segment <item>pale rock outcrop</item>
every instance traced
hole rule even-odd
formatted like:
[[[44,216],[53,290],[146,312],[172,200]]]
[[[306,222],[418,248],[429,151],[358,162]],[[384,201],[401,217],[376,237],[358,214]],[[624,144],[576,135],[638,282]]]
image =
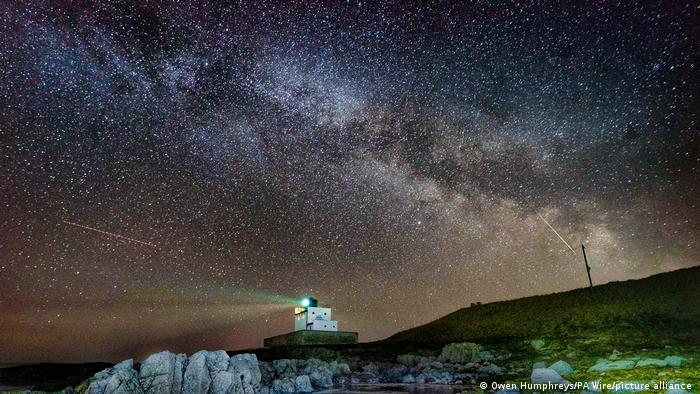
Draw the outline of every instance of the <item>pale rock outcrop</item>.
[[[645,367],[649,366],[660,367],[666,367],[668,363],[664,360],[652,358],[647,358],[649,359],[644,359],[640,360],[637,362],[635,367]]]
[[[683,357],[672,355],[674,356],[667,356],[664,360],[668,366],[679,367],[685,365],[685,364],[687,360]]]
[[[132,378],[137,377],[136,372],[133,368],[133,359],[128,359],[95,374],[92,381],[88,387],[87,394],[115,394],[126,393],[126,388],[132,386],[127,382]],[[137,389],[135,387],[133,392],[142,392]]]
[[[272,384],[271,392],[275,394],[283,394],[294,393],[296,388],[295,385],[295,379],[287,377],[282,379],[275,379]]]
[[[401,381],[402,377],[407,374],[409,368],[403,365],[400,364],[390,367],[387,372],[387,378],[391,381]]]
[[[282,377],[295,377],[297,374],[296,364],[294,360],[286,359],[280,359],[272,361],[273,368],[277,376]]]
[[[223,371],[227,371],[229,364],[229,357],[227,353],[223,350],[213,351],[215,352],[203,351],[199,351],[204,354],[207,368],[212,379],[218,374]]]
[[[566,362],[562,360],[560,360],[556,362],[549,366],[549,369],[556,371],[559,375],[564,376],[570,375],[574,373],[574,369],[571,366],[571,365]]]
[[[531,383],[549,383],[547,382],[556,383],[567,383],[555,370],[548,368],[537,368],[532,371],[531,378]]]
[[[239,377],[235,374],[227,371],[220,371],[215,377],[212,382],[210,390],[210,394],[240,394],[246,392]]]
[[[103,394],[139,394],[144,393],[139,384],[136,371],[132,369],[130,370],[119,370],[112,376],[108,380]]]
[[[179,393],[181,390],[184,366],[182,360],[187,357],[183,354],[177,355],[166,351],[150,355],[141,365],[138,378],[140,386],[144,391],[150,394],[162,394]]]
[[[295,391],[298,393],[309,393],[314,391],[310,378],[306,375],[299,375],[295,380]]]
[[[225,351],[200,351],[188,357],[183,354],[174,354],[166,351],[150,355],[136,371],[130,360],[96,374],[91,382],[89,394],[124,394],[128,393],[157,394],[173,393],[178,394],[280,394],[303,393],[343,386],[348,383],[430,383],[445,384],[462,383],[475,384],[481,380],[504,374],[503,369],[483,358],[479,346],[467,343],[449,344],[442,357],[402,355],[400,363],[382,361],[368,362],[352,359],[349,364],[336,361],[280,359],[269,362],[259,361],[254,354],[241,354],[229,357]],[[554,369],[542,368],[555,374],[555,380],[564,380]],[[466,362],[451,362],[450,359],[477,360]],[[534,381],[539,379],[533,371]]]
[[[602,372],[606,371],[617,370],[632,369],[636,364],[634,360],[620,360],[612,361],[604,359],[599,359],[597,363],[588,369],[589,372]]]
[[[318,359],[311,359],[307,361],[303,371],[309,378],[313,387],[317,389],[323,389],[333,387],[333,372],[328,368],[328,364]]]
[[[188,358],[186,354],[180,353],[175,356],[174,367],[173,386],[172,384],[173,393],[181,393],[184,380],[184,372],[188,362]]]
[[[328,369],[324,368],[322,369],[318,369],[313,371],[309,376],[312,385],[316,388],[322,389],[325,388],[329,388],[333,386],[333,379],[332,381],[333,375]]]
[[[254,394],[260,390],[261,374],[256,356],[249,354],[241,354],[230,358],[224,350],[210,352],[201,350],[188,358],[183,354],[175,354],[165,351],[151,355],[141,364],[138,372],[134,369],[132,360],[127,360],[94,375],[87,391],[88,394],[234,394]],[[292,380],[292,393],[295,384]]]
[[[215,376],[211,383],[210,390],[210,394],[228,394],[232,391],[232,387],[234,384],[234,374],[224,371],[222,371]]]
[[[352,372],[348,364],[346,363],[339,363],[336,361],[332,361],[329,365],[328,369],[329,368],[333,374],[334,377],[350,375]]]
[[[259,390],[261,383],[262,376],[257,357],[255,354],[238,354],[231,357],[228,362],[227,371],[239,376],[241,381],[244,386],[249,386],[250,390],[255,391]]]
[[[207,367],[207,362],[206,351],[201,351],[192,355],[188,360],[184,375],[182,391],[185,393],[196,394],[207,394],[211,381],[211,377]]]

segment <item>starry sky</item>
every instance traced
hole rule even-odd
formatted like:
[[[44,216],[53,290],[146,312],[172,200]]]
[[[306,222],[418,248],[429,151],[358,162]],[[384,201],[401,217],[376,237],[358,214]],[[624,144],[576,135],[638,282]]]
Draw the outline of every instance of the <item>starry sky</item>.
[[[331,308],[342,330],[358,330],[362,341],[377,340],[476,302],[497,301],[588,286],[580,245],[586,244],[593,283],[630,279],[698,264],[700,231],[698,121],[698,7],[695,1],[427,2],[239,2],[18,1],[0,3],[0,362],[73,362],[137,358],[158,350],[238,349],[261,346],[263,338],[293,329],[292,309],[298,297],[309,293]]]

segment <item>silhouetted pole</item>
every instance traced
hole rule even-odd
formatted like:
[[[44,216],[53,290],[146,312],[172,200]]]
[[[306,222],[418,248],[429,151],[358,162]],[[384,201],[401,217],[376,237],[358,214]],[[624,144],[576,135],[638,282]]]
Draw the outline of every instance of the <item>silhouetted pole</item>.
[[[588,264],[585,250],[585,246],[582,244],[581,246],[582,248],[584,260],[586,266],[589,282],[590,287],[592,287],[592,283],[590,271],[591,269],[589,265]]]

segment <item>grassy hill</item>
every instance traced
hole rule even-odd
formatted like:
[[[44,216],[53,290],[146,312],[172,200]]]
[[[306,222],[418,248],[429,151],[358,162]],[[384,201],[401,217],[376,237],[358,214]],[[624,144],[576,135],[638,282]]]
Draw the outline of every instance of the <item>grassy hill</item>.
[[[515,340],[545,338],[592,343],[612,343],[618,346],[656,346],[672,343],[691,345],[700,345],[700,266],[656,275],[643,279],[609,283],[591,288],[584,288],[565,292],[473,306],[461,309],[425,325],[398,333],[381,342],[388,345],[404,345],[414,347],[435,347],[446,343],[467,341],[483,343],[503,343]]]

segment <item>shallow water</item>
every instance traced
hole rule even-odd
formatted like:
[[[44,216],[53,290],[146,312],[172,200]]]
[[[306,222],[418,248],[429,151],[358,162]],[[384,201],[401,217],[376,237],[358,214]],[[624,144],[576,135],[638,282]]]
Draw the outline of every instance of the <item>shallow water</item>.
[[[467,388],[465,385],[452,385],[430,384],[409,384],[388,383],[384,384],[360,384],[350,385],[340,388],[335,388],[319,392],[320,393],[338,394],[373,393],[400,393],[423,394],[451,394],[458,393]]]

